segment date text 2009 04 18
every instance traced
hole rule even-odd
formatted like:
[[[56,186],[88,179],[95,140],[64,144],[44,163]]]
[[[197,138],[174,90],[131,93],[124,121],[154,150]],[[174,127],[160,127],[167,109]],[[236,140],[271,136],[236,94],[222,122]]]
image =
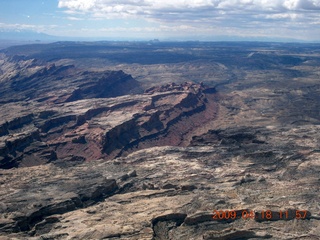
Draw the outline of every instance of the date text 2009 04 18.
[[[259,211],[247,210],[237,210],[239,211],[233,210],[214,210],[213,213],[213,219],[217,220],[240,219],[240,218],[245,219],[255,219],[266,220],[283,219],[283,220],[295,218],[298,219],[306,219],[308,211],[306,210],[297,210],[296,209],[294,213],[291,212],[293,211],[286,210],[282,211],[282,210],[278,211],[264,210]],[[293,217],[292,214],[293,214],[295,215]]]

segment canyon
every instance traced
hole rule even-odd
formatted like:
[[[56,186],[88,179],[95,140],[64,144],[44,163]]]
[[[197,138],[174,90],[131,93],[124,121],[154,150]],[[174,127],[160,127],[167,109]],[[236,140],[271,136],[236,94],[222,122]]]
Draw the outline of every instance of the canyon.
[[[320,236],[319,153],[320,100],[319,67],[320,58],[318,44],[232,43],[146,43],[108,42],[86,43],[58,42],[59,43],[17,46],[0,51],[0,116],[0,233],[2,239],[211,239],[316,239]],[[222,217],[215,219],[215,212],[237,212],[236,218]],[[271,214],[267,219],[263,213],[267,211]]]

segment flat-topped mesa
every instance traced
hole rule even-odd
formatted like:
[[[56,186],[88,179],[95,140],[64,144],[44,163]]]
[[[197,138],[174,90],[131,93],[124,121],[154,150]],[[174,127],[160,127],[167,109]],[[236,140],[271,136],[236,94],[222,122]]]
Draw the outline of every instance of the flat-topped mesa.
[[[142,90],[139,82],[132,78],[132,76],[127,74],[122,71],[106,71],[102,73],[101,72],[101,76],[97,75],[96,73],[84,73],[85,77],[94,74],[96,75],[96,81],[92,81],[88,83],[79,85],[76,90],[76,95],[79,98],[74,100],[93,98],[103,98],[116,97],[129,94],[142,93]],[[72,101],[69,98],[68,101]]]
[[[0,124],[0,140],[7,144],[1,145],[0,168],[7,168],[45,164],[53,161],[67,159],[78,159],[90,161],[98,158],[111,159],[128,154],[135,151],[155,146],[185,146],[189,145],[194,134],[202,134],[215,117],[218,109],[215,99],[216,95],[201,83],[185,82],[180,84],[172,83],[147,89],[144,94],[140,83],[131,76],[120,70],[116,71],[107,70],[101,71],[85,71],[69,64],[62,65],[44,62],[17,56],[10,58],[2,57],[2,63],[0,69],[4,74],[0,76],[3,87],[0,91],[0,110],[3,120]]]
[[[21,105],[21,110],[13,110],[5,117],[10,121],[2,126],[1,138],[8,143],[3,148],[3,155],[0,159],[0,168],[8,168],[44,164],[53,161],[77,157],[88,161],[101,158],[108,159],[126,155],[135,151],[155,146],[188,146],[194,134],[198,134],[198,129],[205,129],[206,125],[212,123],[218,110],[214,98],[216,94],[204,93],[205,88],[202,84],[186,83],[178,85],[173,83],[165,86],[161,86],[146,94],[121,96],[114,98],[93,98],[55,104],[51,112],[46,108],[48,102],[38,102],[34,104]],[[26,136],[22,133],[27,130],[38,133],[36,138],[30,138],[28,142],[16,140]],[[10,107],[8,103],[0,106],[5,113]],[[30,117],[26,119],[22,113],[34,112]],[[50,150],[50,157],[46,155]],[[9,150],[8,146],[13,146]]]
[[[216,95],[209,91],[206,95],[204,92],[207,88],[202,84],[187,82],[182,84],[177,84],[173,83],[151,88],[146,90],[146,94],[151,96],[151,101],[148,105],[144,106],[142,111],[134,115],[126,121],[107,131],[103,138],[102,144],[103,146],[103,152],[107,154],[107,158],[112,158],[122,156],[126,156],[127,154],[137,150],[157,146],[188,146],[193,136],[198,134],[212,124],[218,111],[217,105],[215,101]]]

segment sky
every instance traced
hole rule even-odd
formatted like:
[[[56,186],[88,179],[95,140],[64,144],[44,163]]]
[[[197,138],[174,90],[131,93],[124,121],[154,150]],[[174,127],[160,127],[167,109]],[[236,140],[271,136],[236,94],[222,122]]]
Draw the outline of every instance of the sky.
[[[247,39],[295,39],[303,41],[320,41],[320,0],[112,0],[0,0],[0,33],[4,31],[34,31],[56,36],[108,39],[148,40],[152,39],[167,40],[186,40]]]

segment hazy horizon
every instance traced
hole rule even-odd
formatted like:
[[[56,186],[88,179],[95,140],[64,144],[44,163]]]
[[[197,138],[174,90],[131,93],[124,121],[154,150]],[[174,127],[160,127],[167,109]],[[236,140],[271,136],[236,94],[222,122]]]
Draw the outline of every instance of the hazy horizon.
[[[29,2],[18,0],[11,1],[0,1],[0,36],[5,31],[15,32],[20,31],[31,31],[67,39],[126,40],[145,40],[158,39],[162,41],[170,40],[179,41],[197,40],[202,41],[235,41],[239,40],[266,41],[299,41],[320,42],[320,28],[316,28],[320,22],[320,0],[272,0],[268,1],[246,0],[170,0],[155,1],[147,0],[123,0],[119,1],[101,0],[36,0]]]

